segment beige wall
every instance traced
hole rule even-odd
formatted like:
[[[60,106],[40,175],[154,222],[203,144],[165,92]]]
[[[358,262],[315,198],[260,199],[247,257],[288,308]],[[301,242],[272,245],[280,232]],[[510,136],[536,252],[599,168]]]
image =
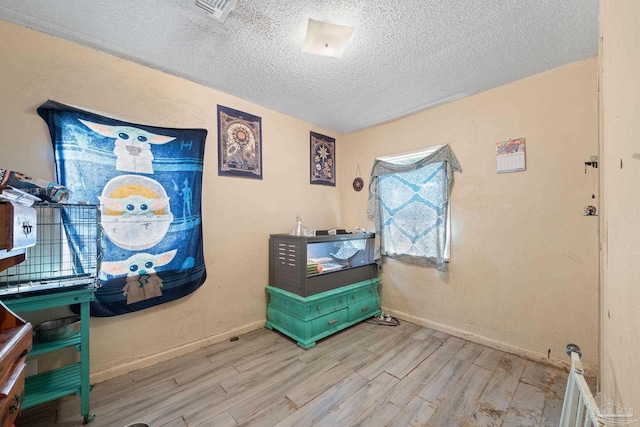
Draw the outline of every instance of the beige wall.
[[[268,238],[271,233],[289,232],[295,223],[296,212],[301,213],[305,224],[318,228],[328,228],[337,225],[339,207],[339,188],[309,184],[309,130],[336,137],[339,157],[342,143],[340,136],[298,120],[185,80],[30,30],[0,20],[0,167],[21,171],[43,178],[53,178],[53,156],[50,139],[45,123],[36,113],[36,108],[48,99],[74,105],[132,122],[169,127],[200,127],[208,129],[204,162],[203,207],[204,249],[208,276],[206,283],[192,295],[173,302],[135,313],[109,318],[93,318],[91,328],[91,370],[96,381],[212,342],[264,326],[266,307],[265,287],[268,283]],[[263,117],[263,180],[221,177],[217,173],[217,103]]]
[[[448,273],[386,260],[383,266],[381,294],[384,309],[402,318],[457,334],[481,342],[558,364],[569,361],[564,351],[567,343],[574,342],[582,347],[585,363],[593,368],[598,360],[598,217],[583,217],[583,206],[599,202],[590,197],[597,192],[597,170],[589,169],[585,175],[584,162],[598,153],[597,108],[597,60],[592,58],[413,115],[394,122],[345,136],[341,208],[343,223],[349,227],[362,226],[373,231],[374,225],[365,215],[367,191],[356,193],[350,187],[358,164],[366,182],[375,157],[445,143],[451,146],[464,172],[456,174],[452,194],[452,253]],[[495,142],[526,137],[526,172],[496,174]]]
[[[603,339],[602,382],[601,390],[606,397],[634,410],[636,419],[640,418],[640,322],[640,90],[640,52],[638,48],[640,40],[640,2],[633,0],[601,1],[601,15],[602,57],[601,61],[603,138],[601,150],[603,159],[603,197],[604,211],[602,244],[604,249],[602,258],[603,276],[602,326]]]
[[[597,152],[596,59],[580,62],[368,130],[342,136],[196,84],[42,34],[0,21],[0,167],[19,170],[44,178],[53,177],[53,155],[45,123],[35,114],[36,107],[49,98],[129,121],[161,126],[202,127],[209,129],[205,159],[203,207],[207,282],[191,296],[154,308],[117,317],[92,319],[92,371],[96,381],[263,326],[266,305],[264,291],[268,275],[268,234],[288,231],[299,211],[306,225],[316,228],[361,226],[374,229],[365,215],[367,191],[355,193],[350,187],[358,164],[366,183],[374,157],[444,143],[450,143],[464,170],[456,175],[453,193],[453,231],[452,262],[448,273],[385,261],[382,291],[383,308],[400,317],[531,357],[546,358],[550,348],[552,364],[565,361],[564,346],[571,341],[582,346],[588,366],[597,364],[597,218],[583,218],[582,211],[596,191],[594,169],[584,173],[584,161]],[[216,103],[262,116],[264,140],[264,177],[262,181],[217,176]],[[309,130],[337,137],[338,188],[308,185]],[[495,174],[495,142],[518,137],[527,139],[527,172]]]

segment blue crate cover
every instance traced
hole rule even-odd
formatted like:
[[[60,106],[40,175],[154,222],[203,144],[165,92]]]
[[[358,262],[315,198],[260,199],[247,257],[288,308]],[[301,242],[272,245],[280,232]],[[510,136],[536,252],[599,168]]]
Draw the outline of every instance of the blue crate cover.
[[[100,204],[101,215],[103,255],[95,301],[91,303],[91,315],[101,317],[118,315],[143,309],[180,298],[194,291],[204,283],[206,277],[202,238],[201,194],[204,148],[207,133],[206,129],[180,129],[156,127],[124,122],[85,111],[53,101],[48,101],[38,108],[39,115],[47,122],[52,139],[59,183],[70,189],[72,195],[68,202]]]

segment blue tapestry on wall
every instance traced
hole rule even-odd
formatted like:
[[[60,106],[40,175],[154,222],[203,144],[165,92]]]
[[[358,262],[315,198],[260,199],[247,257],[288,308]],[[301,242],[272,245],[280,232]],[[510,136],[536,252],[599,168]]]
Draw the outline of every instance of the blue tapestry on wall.
[[[39,115],[47,122],[53,143],[58,181],[71,190],[72,195],[68,203],[83,203],[100,204],[103,254],[95,300],[91,306],[91,316],[112,316],[139,310],[177,299],[189,294],[202,285],[206,277],[202,238],[201,194],[204,148],[207,131],[203,129],[181,129],[154,127],[130,123],[102,116],[52,101],[48,101],[38,108]]]

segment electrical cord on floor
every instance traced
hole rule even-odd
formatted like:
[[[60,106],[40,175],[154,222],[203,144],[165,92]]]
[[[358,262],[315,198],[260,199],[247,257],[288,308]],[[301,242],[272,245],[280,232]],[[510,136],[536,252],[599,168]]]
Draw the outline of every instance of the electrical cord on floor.
[[[388,326],[397,326],[401,323],[400,322],[397,318],[382,313],[378,316],[376,316],[371,318],[366,322],[369,323],[374,323],[379,325]]]
[[[399,319],[386,314],[381,311],[380,315],[370,318],[366,323],[373,323],[386,326],[398,326],[400,323]],[[375,290],[373,283],[373,277],[370,277],[370,282],[373,293]],[[382,309],[378,303],[378,309]]]

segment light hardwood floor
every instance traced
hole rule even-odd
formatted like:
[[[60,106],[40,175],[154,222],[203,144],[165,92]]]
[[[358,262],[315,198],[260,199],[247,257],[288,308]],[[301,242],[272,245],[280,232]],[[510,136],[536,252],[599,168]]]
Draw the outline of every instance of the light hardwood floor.
[[[91,395],[91,407],[97,416],[91,427],[122,427],[130,423],[143,422],[153,427],[236,426],[425,426],[436,427],[459,426],[558,426],[567,375],[563,371],[406,322],[395,327],[378,325],[368,320],[321,341],[314,347],[305,351],[288,338],[274,331],[263,329],[241,336],[235,341],[226,341],[169,361],[95,385]],[[79,398],[73,396],[24,411],[15,427],[49,427],[81,425]]]

